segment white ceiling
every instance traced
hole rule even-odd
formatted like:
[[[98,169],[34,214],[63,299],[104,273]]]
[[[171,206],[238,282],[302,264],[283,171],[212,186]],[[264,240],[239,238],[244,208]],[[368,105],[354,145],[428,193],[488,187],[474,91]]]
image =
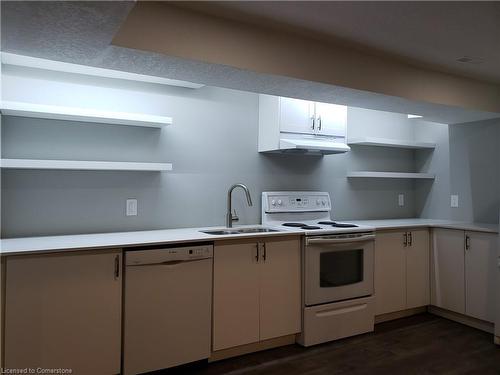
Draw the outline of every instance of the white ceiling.
[[[351,44],[363,49],[395,56],[415,64],[436,68],[435,69],[494,82],[500,83],[500,2],[468,1],[294,1],[290,2],[276,1],[225,1],[217,2],[185,2],[177,4],[224,17],[277,27],[318,38]],[[484,61],[479,64],[458,62],[457,59],[465,56]]]
[[[119,1],[99,2],[72,1],[58,2],[36,1],[31,2],[1,1],[1,34],[2,51],[55,60],[158,76],[241,90],[302,98],[394,112],[423,114],[426,120],[447,123],[460,123],[500,117],[500,114],[467,110],[454,107],[411,101],[401,98],[313,82],[299,80],[281,76],[264,75],[227,66],[211,64],[114,46],[109,43],[133,6],[134,2]],[[285,11],[291,4],[282,2]],[[312,2],[313,10],[319,5]],[[267,3],[259,3],[267,7]]]

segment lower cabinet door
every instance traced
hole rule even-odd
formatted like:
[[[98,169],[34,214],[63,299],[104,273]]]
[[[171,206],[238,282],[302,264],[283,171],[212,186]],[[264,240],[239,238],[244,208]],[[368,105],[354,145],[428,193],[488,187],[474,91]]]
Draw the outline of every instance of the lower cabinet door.
[[[63,368],[72,369],[72,374],[93,375],[108,375],[120,373],[121,341],[121,251],[84,252],[63,254],[16,256],[8,257],[6,261],[5,333],[5,368]]]
[[[406,249],[406,308],[408,309],[430,305],[430,278],[429,274],[430,258],[429,229],[424,229],[412,230],[410,235],[411,237],[410,244]]]
[[[264,340],[300,332],[301,328],[301,280],[300,257],[300,242],[297,238],[292,240],[268,240],[261,246],[260,269],[260,340]]]
[[[405,232],[394,231],[377,233],[375,243],[375,311],[376,315],[388,313],[406,309],[406,262],[405,249],[403,246]]]
[[[465,232],[468,239],[469,245],[465,252],[465,297],[466,303],[465,310],[465,314],[472,317],[490,322],[494,322],[495,312],[495,299],[499,292],[497,286],[496,280],[497,266],[496,256],[497,248],[497,235],[495,234],[476,232]]]
[[[259,341],[259,285],[258,248],[256,242],[250,243],[233,242],[233,243],[216,244],[214,248],[214,262],[213,317],[213,351],[225,349]]]
[[[464,231],[460,230],[435,228],[433,231],[431,265],[431,304],[435,306],[459,313],[465,314],[465,288]]]

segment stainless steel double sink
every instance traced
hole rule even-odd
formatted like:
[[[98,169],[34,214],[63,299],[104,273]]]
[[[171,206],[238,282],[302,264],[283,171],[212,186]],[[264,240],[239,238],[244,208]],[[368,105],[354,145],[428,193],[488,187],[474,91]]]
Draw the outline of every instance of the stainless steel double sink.
[[[213,230],[199,231],[206,234],[215,235],[230,235],[243,234],[260,233],[275,232],[279,232],[279,230],[263,227],[256,227],[252,228],[242,228],[238,229],[232,228],[216,230]]]

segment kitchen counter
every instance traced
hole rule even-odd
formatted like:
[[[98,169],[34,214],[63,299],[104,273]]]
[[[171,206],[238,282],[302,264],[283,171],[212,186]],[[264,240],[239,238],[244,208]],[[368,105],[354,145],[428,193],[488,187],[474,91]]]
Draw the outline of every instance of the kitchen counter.
[[[347,220],[346,222],[362,225],[372,226],[377,230],[401,229],[406,228],[431,227],[453,229],[475,231],[493,233],[498,233],[499,225],[497,224],[475,223],[433,219],[410,218],[408,219],[398,219],[376,220],[353,220],[355,221]]]
[[[279,232],[271,232],[249,233],[233,235],[211,235],[200,232],[202,230],[211,230],[224,229],[220,227],[188,228],[142,231],[121,232],[90,234],[31,237],[4,239],[0,240],[0,251],[2,256],[35,253],[81,250],[88,250],[102,248],[116,248],[146,245],[164,245],[191,242],[211,242],[220,240],[275,236],[300,235],[304,233],[299,230],[290,230]],[[347,221],[356,224],[370,226],[378,230],[426,227],[435,227],[493,233],[498,233],[498,225],[494,224],[469,223],[446,220],[424,219],[410,219],[368,220]],[[235,229],[249,227],[262,227],[259,225],[248,225],[244,226],[236,226]]]
[[[263,237],[297,235],[303,234],[298,230],[291,230],[276,232],[266,232],[222,235],[212,235],[200,232],[203,230],[211,230],[226,229],[221,227],[204,227],[202,228],[188,228],[157,230],[121,232],[90,234],[10,238],[0,240],[0,250],[1,256],[35,253],[80,250],[87,250],[105,248],[116,248],[149,245],[165,245],[189,242],[209,242],[230,239],[239,239],[257,237]],[[232,229],[263,227],[260,225],[243,225],[241,226],[236,226]]]

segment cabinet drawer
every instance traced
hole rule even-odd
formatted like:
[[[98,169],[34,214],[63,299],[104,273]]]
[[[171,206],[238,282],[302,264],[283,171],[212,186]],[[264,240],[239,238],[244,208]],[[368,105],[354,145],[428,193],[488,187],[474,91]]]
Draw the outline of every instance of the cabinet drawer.
[[[374,320],[375,306],[373,297],[367,297],[353,300],[310,307],[306,307],[304,311],[304,326],[302,340],[303,346],[308,346],[323,342],[342,338],[362,333],[373,331],[374,327]]]

